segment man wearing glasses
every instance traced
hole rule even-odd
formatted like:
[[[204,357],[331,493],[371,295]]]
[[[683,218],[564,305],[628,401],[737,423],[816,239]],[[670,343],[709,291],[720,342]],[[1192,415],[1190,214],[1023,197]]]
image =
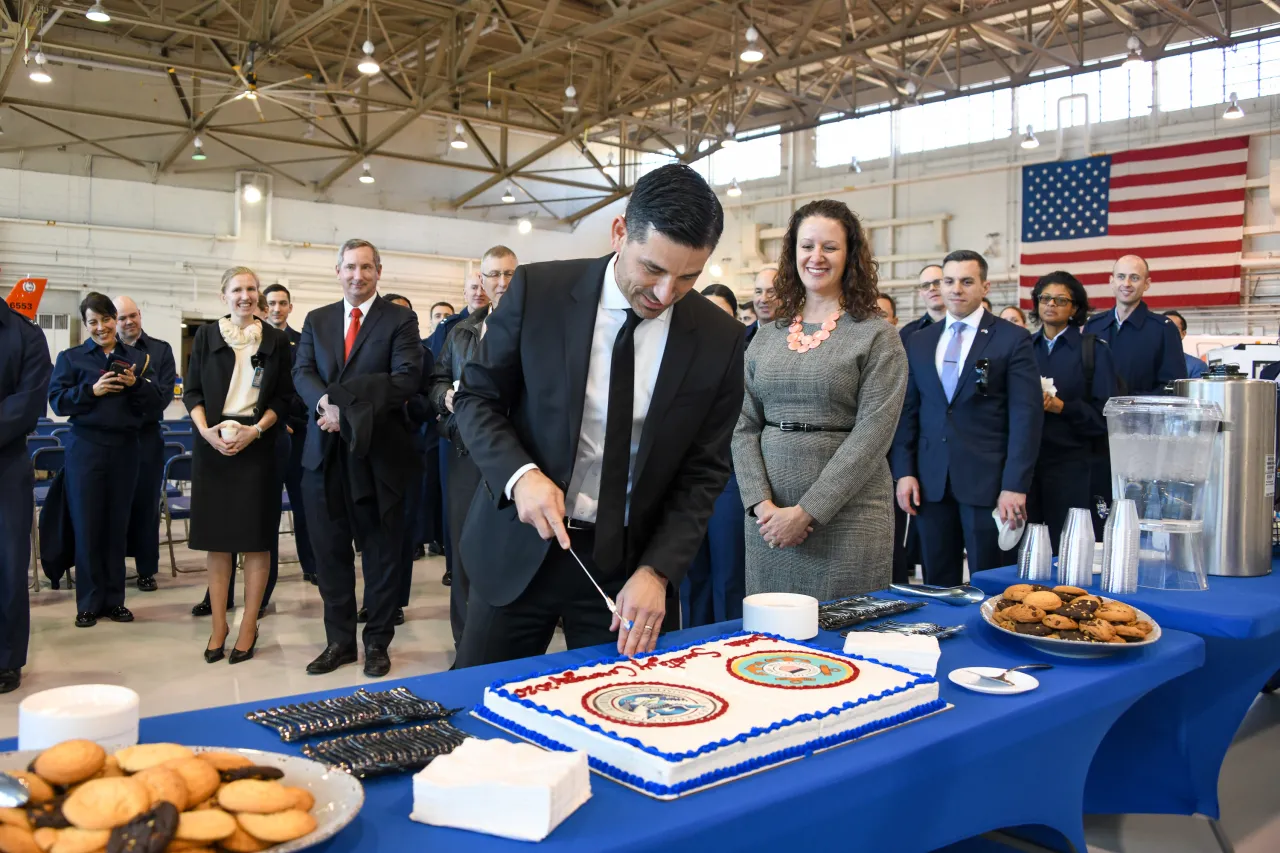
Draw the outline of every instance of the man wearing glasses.
[[[487,329],[487,318],[495,311],[511,282],[519,262],[515,253],[505,246],[493,246],[483,255],[478,279],[483,300],[473,299],[470,284],[467,293],[469,313],[467,318],[456,323],[450,331],[435,365],[430,397],[435,410],[441,414],[439,429],[441,436],[452,444],[442,476],[446,496],[444,518],[448,542],[449,566],[446,575],[450,589],[450,619],[455,645],[461,638],[467,606],[468,583],[459,548],[462,527],[480,479],[480,472],[458,434],[454,415],[453,399],[466,364],[476,357]]]

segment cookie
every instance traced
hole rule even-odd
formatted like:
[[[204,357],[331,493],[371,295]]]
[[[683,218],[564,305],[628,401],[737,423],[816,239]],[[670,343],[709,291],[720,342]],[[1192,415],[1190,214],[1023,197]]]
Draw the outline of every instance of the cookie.
[[[217,797],[219,805],[226,810],[238,813],[271,814],[292,808],[294,797],[286,787],[275,781],[269,781],[246,779],[228,783],[219,790]],[[245,826],[247,831],[258,836]]]
[[[33,829],[48,828],[56,829],[67,827],[71,825],[64,814],[62,808],[67,795],[61,795],[38,805],[29,804],[26,808],[27,815]]]
[[[157,766],[169,761],[194,757],[194,752],[187,747],[170,743],[160,743],[156,744],[141,744],[119,750],[115,756],[121,768],[128,773],[136,773],[153,766]]]
[[[1044,609],[1024,603],[1014,608],[1011,608],[1008,612],[1011,616],[1013,620],[1019,623],[1041,623],[1047,614]]]
[[[86,830],[73,827],[57,830],[58,836],[47,853],[98,853],[107,845],[110,834],[109,830]]]
[[[188,808],[189,794],[183,777],[172,768],[157,766],[148,768],[134,775],[134,779],[143,783],[148,789],[151,795],[151,803],[153,807],[161,802],[169,802],[180,812]]]
[[[1003,598],[1016,602],[1022,602],[1027,595],[1035,591],[1032,585],[1028,584],[1016,584],[1009,587],[1004,591]]]
[[[1074,641],[1086,641],[1090,638],[1080,630],[1072,630],[1068,629],[1059,631],[1059,639]]]
[[[290,792],[294,799],[294,804],[292,807],[299,810],[309,812],[315,806],[315,798],[313,794],[305,788],[295,787],[287,787],[286,790]]]
[[[39,805],[54,799],[55,793],[52,787],[43,779],[31,772],[13,770],[15,771],[5,771],[6,775],[19,779],[26,783],[29,795],[29,803],[33,805]]]
[[[108,755],[103,767],[99,774],[100,778],[106,778],[119,777],[125,775],[123,770],[120,766],[118,760],[114,755]]]
[[[8,825],[17,827],[30,832],[32,828],[30,820],[25,809],[21,808],[0,808],[0,826]]]
[[[1116,635],[1130,642],[1143,642],[1147,637],[1148,633],[1136,625],[1118,624],[1113,626]]]
[[[291,809],[286,811],[270,814],[257,814],[243,813],[238,815],[237,819],[243,829],[255,838],[265,842],[278,843],[294,840],[308,834],[316,829],[317,823],[314,817],[308,813],[297,809]]]
[[[1017,633],[1027,635],[1045,637],[1055,633],[1053,629],[1041,623],[1018,622],[1014,624],[1013,630]]]
[[[215,750],[196,753],[196,757],[211,764],[221,772],[254,765],[253,761],[247,757],[239,754]]]
[[[1052,613],[1045,616],[1043,620],[1043,624],[1055,630],[1074,630],[1078,628],[1078,623],[1068,617]]]
[[[1115,631],[1112,625],[1108,622],[1098,619],[1084,621],[1079,623],[1080,630],[1093,639],[1104,642],[1109,642],[1116,637]]]
[[[1051,611],[1063,606],[1064,602],[1061,598],[1051,591],[1037,591],[1029,594],[1024,598],[1023,603],[1025,605],[1035,606],[1047,611]]]
[[[38,847],[43,851],[49,850],[57,840],[59,830],[48,827],[36,829],[33,834],[33,838]]]
[[[1084,594],[1086,595],[1079,596],[1075,599],[1073,599],[1073,603],[1078,601],[1091,602],[1100,607],[1104,603],[1102,598],[1098,596],[1090,594]]]
[[[70,794],[62,805],[62,810],[67,820],[77,828],[95,830],[111,829],[128,822],[151,808],[151,794],[143,783],[128,777],[91,780],[85,783]]]
[[[177,828],[179,817],[179,811],[171,802],[162,802],[125,824],[112,830],[107,846],[107,853],[162,853],[172,841]]]
[[[1079,596],[1069,603],[1054,611],[1059,614],[1078,621],[1091,619],[1099,607],[1098,603]]]
[[[1002,598],[996,601],[995,608],[996,612],[1002,611],[1019,603],[1010,599]]]
[[[187,812],[179,815],[175,837],[181,840],[208,842],[220,841],[233,834],[237,826],[235,818],[230,814],[219,809],[210,809],[201,811]]]
[[[221,782],[219,773],[210,763],[192,757],[167,761],[162,766],[177,772],[182,778],[187,787],[188,803],[197,803],[206,800],[216,792]]]
[[[43,853],[35,841],[32,833],[9,824],[0,824],[0,853]]]
[[[1149,635],[1154,630],[1155,626],[1152,622],[1141,620],[1134,623],[1129,627],[1133,627],[1143,631],[1144,635]]]
[[[197,853],[197,851],[210,850],[213,849],[200,842],[177,839],[175,838],[163,849],[165,853]]]
[[[1129,605],[1116,601],[1109,601],[1096,612],[1096,617],[1112,623],[1131,623],[1137,620],[1136,611]]]
[[[227,783],[241,779],[278,780],[284,778],[284,772],[276,767],[252,765],[220,771],[221,782]]]
[[[1063,585],[1054,586],[1052,591],[1065,601],[1069,601],[1079,596],[1088,595],[1087,590],[1078,587]]]
[[[72,785],[89,779],[103,768],[106,758],[106,752],[99,744],[86,740],[69,740],[61,743],[42,752],[33,762],[34,772],[47,782],[56,785]]]
[[[235,832],[230,836],[218,842],[219,848],[230,853],[258,853],[267,849],[270,845],[263,841],[258,840],[248,833],[237,823]]]

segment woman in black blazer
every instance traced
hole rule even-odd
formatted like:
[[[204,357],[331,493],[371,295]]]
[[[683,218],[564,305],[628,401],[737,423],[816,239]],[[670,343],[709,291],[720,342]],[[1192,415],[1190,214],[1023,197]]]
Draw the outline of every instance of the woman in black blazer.
[[[275,451],[276,429],[283,429],[294,396],[288,335],[260,321],[255,315],[259,299],[259,282],[253,270],[236,266],[222,275],[221,297],[231,314],[197,330],[184,383],[184,402],[202,439],[194,445],[189,547],[206,551],[214,632],[205,651],[206,663],[220,661],[229,631],[226,603],[234,552],[244,555],[244,618],[229,660],[233,664],[252,658],[257,636],[256,619],[268,577],[270,544],[277,536],[281,512],[281,491]]]

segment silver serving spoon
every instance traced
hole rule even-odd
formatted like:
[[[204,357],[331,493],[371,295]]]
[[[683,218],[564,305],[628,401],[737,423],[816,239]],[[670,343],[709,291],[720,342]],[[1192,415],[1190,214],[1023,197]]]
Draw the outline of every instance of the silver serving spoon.
[[[1052,664],[1029,664],[1009,668],[997,673],[994,675],[988,675],[970,670],[979,676],[981,680],[994,682],[1008,686],[1016,686],[1014,682],[1007,678],[1008,673],[1032,670],[1040,670],[1053,668]]]
[[[30,793],[26,783],[22,780],[4,773],[0,773],[0,808],[13,808],[25,806],[29,800]]]
[[[969,585],[964,585],[952,587],[945,587],[925,585],[890,584],[889,589],[899,594],[904,595],[924,598],[956,606],[961,606],[980,603],[985,599],[985,595],[979,588]]]

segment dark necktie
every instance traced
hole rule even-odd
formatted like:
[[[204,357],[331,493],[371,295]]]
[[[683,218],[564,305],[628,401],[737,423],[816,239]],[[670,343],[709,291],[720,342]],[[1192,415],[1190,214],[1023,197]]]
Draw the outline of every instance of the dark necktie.
[[[621,570],[625,552],[625,523],[633,418],[633,403],[635,374],[634,330],[643,319],[628,307],[626,319],[615,340],[612,355],[608,396],[604,447],[597,509],[594,554],[597,565],[605,577]]]

